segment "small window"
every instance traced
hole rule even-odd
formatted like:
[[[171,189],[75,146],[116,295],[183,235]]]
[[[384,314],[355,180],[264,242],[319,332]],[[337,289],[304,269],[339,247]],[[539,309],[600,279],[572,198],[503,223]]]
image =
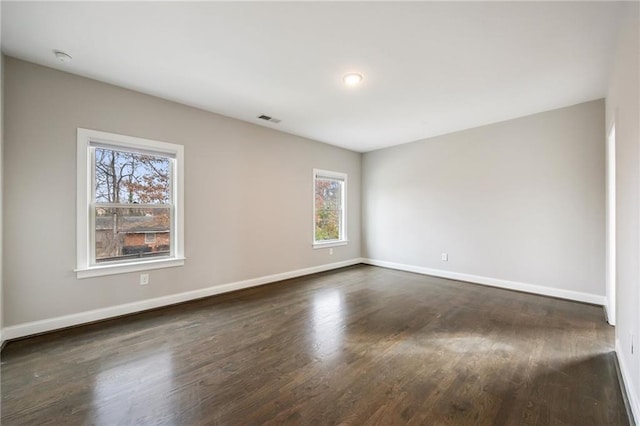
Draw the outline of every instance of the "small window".
[[[184,263],[183,250],[183,208],[182,204],[183,148],[178,145],[83,129],[78,129],[78,266],[76,270],[79,278],[181,265]],[[156,244],[158,233],[163,236],[162,246]]]
[[[316,248],[347,244],[346,227],[346,203],[347,175],[343,173],[333,172],[315,169],[314,174],[314,248]]]

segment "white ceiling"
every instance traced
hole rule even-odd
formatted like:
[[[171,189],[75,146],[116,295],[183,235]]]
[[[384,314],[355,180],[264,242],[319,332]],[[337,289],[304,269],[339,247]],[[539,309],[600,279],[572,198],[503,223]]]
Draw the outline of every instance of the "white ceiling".
[[[327,143],[363,152],[604,97],[622,7],[616,2],[473,2],[469,3],[407,2],[291,2],[283,3],[261,2],[2,2],[2,50],[5,54]],[[346,88],[340,80],[347,71],[360,71],[366,78],[358,88]],[[52,49],[64,50],[74,58],[66,65],[56,61]],[[256,119],[262,113],[281,119],[279,125]]]

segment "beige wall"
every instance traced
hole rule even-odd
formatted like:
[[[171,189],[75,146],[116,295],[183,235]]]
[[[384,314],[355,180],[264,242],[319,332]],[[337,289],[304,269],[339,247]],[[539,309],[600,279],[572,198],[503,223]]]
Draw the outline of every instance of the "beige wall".
[[[5,61],[5,311],[6,327],[244,280],[357,258],[360,254],[360,154],[232,119],[7,57]],[[75,276],[76,131],[80,127],[181,144],[185,146],[185,266],[152,271],[148,287],[138,285],[138,273],[78,280]],[[335,248],[332,256],[327,249],[312,250],[312,173],[314,167],[348,173],[348,245]]]
[[[639,38],[640,34],[638,21],[639,9],[638,3],[630,3],[619,36],[606,104],[606,115],[607,131],[615,122],[616,134],[616,248],[617,253],[616,342],[618,355],[636,421],[640,421],[640,357],[638,353],[640,349],[640,269],[640,228],[639,224],[640,210],[640,138],[639,125],[640,121],[639,94]],[[634,353],[631,352],[632,336],[635,343]]]
[[[604,101],[598,100],[587,103],[363,154],[363,257],[388,262],[496,280],[503,280],[554,290],[544,294],[577,294],[600,300],[604,299],[605,174]],[[442,252],[448,253],[449,262],[441,261]]]

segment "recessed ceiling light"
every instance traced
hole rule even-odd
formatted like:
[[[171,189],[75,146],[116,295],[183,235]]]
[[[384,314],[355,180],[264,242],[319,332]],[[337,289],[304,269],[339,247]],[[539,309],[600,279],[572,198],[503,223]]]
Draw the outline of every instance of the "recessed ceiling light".
[[[359,73],[353,72],[349,73],[348,73],[343,76],[343,82],[348,86],[353,86],[357,85],[362,82],[363,78],[363,75]]]
[[[57,60],[63,63],[66,63],[71,61],[72,59],[72,57],[66,53],[58,50],[53,50],[54,54]]]

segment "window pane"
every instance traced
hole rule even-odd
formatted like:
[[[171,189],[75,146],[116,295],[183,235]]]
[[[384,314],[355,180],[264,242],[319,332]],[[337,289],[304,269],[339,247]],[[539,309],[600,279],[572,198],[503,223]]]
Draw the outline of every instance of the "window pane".
[[[340,230],[341,232],[342,208],[342,199],[343,181],[323,178],[316,178],[315,187],[315,205],[316,209],[315,226],[315,241],[334,240],[341,239]]]
[[[168,204],[170,200],[170,171],[171,159],[163,157],[146,154],[115,150],[99,147],[95,147],[95,201],[99,203],[126,203],[149,204]]]
[[[96,263],[170,255],[170,208],[141,208],[113,207],[107,208],[97,206],[95,210],[95,241]],[[153,238],[147,237],[154,234]]]

